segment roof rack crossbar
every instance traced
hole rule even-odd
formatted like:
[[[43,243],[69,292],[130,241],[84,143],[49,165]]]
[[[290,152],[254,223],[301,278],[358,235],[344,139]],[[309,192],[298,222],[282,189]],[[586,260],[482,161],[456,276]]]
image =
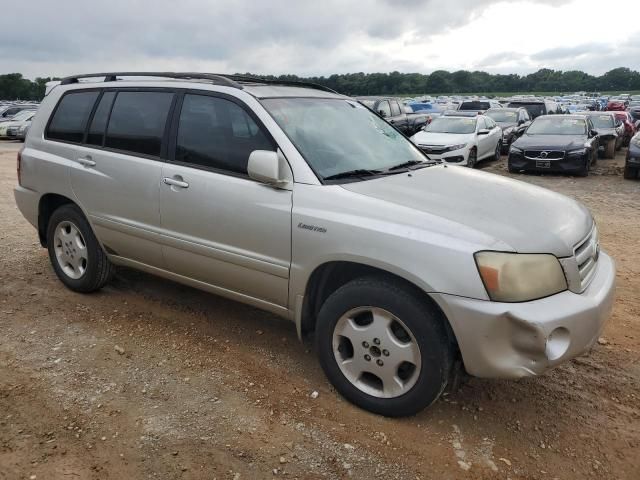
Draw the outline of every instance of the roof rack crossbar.
[[[239,89],[243,89],[242,85],[227,76],[215,74],[186,72],[108,72],[104,73],[96,73],[75,75],[64,78],[59,83],[63,85],[79,83],[79,79],[104,77],[104,82],[112,82],[117,80],[117,77],[148,77],[169,78],[191,80],[206,80],[218,85],[231,87]]]

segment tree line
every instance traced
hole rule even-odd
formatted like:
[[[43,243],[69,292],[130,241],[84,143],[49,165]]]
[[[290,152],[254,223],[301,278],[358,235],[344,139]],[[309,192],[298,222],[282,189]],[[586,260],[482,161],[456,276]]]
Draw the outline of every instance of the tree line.
[[[300,77],[295,75],[263,76],[265,78],[294,81],[309,81],[323,85],[348,95],[386,95],[476,93],[487,94],[505,92],[553,92],[557,93],[581,91],[640,91],[640,72],[627,68],[621,67],[609,71],[600,76],[594,76],[581,71],[561,71],[549,69],[542,69],[528,75],[506,74],[490,74],[485,72],[460,70],[453,72],[438,70],[429,74],[392,72],[388,73],[365,73],[335,74],[329,76],[309,77]],[[41,100],[45,93],[45,83],[53,79],[48,77],[31,80],[25,78],[19,73],[0,75],[0,99]],[[256,76],[248,73],[244,75]]]

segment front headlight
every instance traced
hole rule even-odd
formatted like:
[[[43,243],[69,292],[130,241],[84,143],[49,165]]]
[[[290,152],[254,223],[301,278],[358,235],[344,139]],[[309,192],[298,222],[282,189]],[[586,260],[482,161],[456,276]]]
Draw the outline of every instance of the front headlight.
[[[521,302],[533,300],[549,296],[563,291],[568,288],[565,276],[559,261],[553,254],[523,254],[487,251],[481,251],[474,255],[478,270],[488,294],[491,300],[502,302]]]
[[[466,143],[464,143],[462,144],[448,146],[443,150],[443,154],[445,152],[449,152],[465,148],[466,147]]]
[[[523,152],[523,150],[519,148],[512,145],[510,148],[509,153],[512,154],[522,154]]]
[[[586,148],[582,148],[580,149],[572,150],[567,152],[567,155],[570,156],[581,156],[586,154],[587,150]]]

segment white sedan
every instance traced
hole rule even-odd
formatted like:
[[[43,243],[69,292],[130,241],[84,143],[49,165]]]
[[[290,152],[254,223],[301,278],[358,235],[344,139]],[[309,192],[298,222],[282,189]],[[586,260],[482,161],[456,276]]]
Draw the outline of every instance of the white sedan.
[[[421,131],[412,136],[411,140],[432,159],[455,165],[464,165],[473,168],[477,162],[486,158],[500,159],[502,136],[502,129],[490,118],[483,115],[476,116],[443,116],[435,119]]]

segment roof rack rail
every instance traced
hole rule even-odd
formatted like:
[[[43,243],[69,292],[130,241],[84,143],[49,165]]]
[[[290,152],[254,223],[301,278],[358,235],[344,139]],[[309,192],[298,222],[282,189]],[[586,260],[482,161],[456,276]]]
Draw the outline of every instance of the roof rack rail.
[[[224,76],[237,82],[250,83],[261,83],[271,85],[294,86],[292,87],[310,88],[324,91],[336,94],[339,94],[336,91],[326,86],[311,82],[289,80],[267,79],[259,76],[237,75],[225,75]]]
[[[217,85],[233,87],[239,89],[243,89],[242,83],[275,85],[290,86],[316,89],[336,94],[339,93],[328,87],[312,82],[286,80],[268,79],[257,76],[216,74],[208,73],[180,72],[107,72],[103,73],[92,73],[88,74],[74,75],[61,79],[60,84],[65,85],[79,83],[79,79],[104,77],[104,82],[112,82],[117,80],[117,77],[150,77],[167,78],[191,80],[207,80]]]
[[[218,85],[231,87],[239,89],[244,89],[239,83],[227,76],[216,74],[186,72],[109,72],[105,73],[96,73],[75,75],[64,78],[59,83],[63,85],[79,83],[79,79],[86,78],[91,78],[104,77],[104,82],[112,82],[117,80],[117,77],[150,77],[169,78],[191,80],[195,79],[206,80]]]

